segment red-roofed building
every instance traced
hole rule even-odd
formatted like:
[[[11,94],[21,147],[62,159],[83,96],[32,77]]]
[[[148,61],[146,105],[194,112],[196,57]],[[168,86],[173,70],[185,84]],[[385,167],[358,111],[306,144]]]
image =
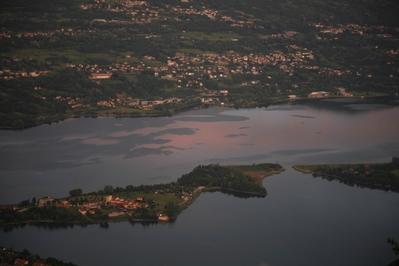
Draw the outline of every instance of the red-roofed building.
[[[33,266],[50,266],[52,265],[37,262],[36,262],[31,265]]]
[[[16,266],[23,266],[28,265],[29,262],[28,261],[23,259],[17,258],[14,263],[13,265]]]
[[[92,75],[91,73],[90,79],[107,79],[111,78],[112,74],[113,73],[93,73]]]

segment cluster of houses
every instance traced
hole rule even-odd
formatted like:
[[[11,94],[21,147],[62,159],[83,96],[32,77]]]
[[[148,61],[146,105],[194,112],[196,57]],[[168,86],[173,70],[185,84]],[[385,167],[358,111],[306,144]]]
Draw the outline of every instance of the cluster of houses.
[[[12,264],[6,263],[4,263],[0,262],[0,265],[3,266],[29,266],[27,265],[34,266],[51,266],[51,265],[39,262],[30,262],[27,260],[20,258],[16,258],[14,262]]]
[[[316,92],[310,92],[312,93],[308,94],[308,98],[324,98],[329,96],[329,93],[324,91],[318,91]]]
[[[78,204],[79,209],[78,210],[82,215],[91,214],[95,214],[95,209],[98,209],[102,207],[113,207],[119,210],[119,211],[109,213],[109,216],[112,217],[128,214],[130,216],[132,215],[131,211],[142,208],[148,208],[149,206],[142,197],[135,199],[130,200],[118,198],[118,197],[114,198],[111,196],[105,196],[105,201],[95,201],[83,202],[82,204]]]
[[[108,217],[114,217],[123,215],[127,215],[132,216],[132,212],[137,209],[144,209],[150,207],[146,200],[142,197],[138,197],[135,199],[124,199],[108,195],[102,200],[97,200],[89,201],[74,205],[69,201],[65,199],[56,201],[53,197],[45,197],[38,200],[37,205],[38,207],[42,207],[52,205],[56,206],[58,208],[69,208],[72,206],[78,207],[78,211],[83,215],[89,214],[94,215],[96,210],[104,207],[108,208],[111,207],[116,209],[119,211],[110,212]],[[160,221],[166,221],[169,219],[168,216],[159,212],[158,217]]]
[[[97,65],[82,65],[66,64],[67,67],[74,68],[78,70],[86,70],[91,72],[90,78],[94,80],[108,79],[112,77],[113,72],[135,73],[146,70],[153,70],[154,76],[163,79],[172,80],[176,82],[178,87],[181,87],[182,79],[189,79],[185,85],[186,87],[203,88],[202,78],[218,79],[231,77],[231,75],[244,74],[260,75],[265,65],[279,66],[285,72],[292,73],[295,68],[305,68],[304,59],[314,59],[312,51],[305,50],[291,44],[290,48],[295,52],[286,54],[280,51],[273,52],[268,55],[251,53],[247,55],[241,55],[233,52],[226,54],[207,53],[194,55],[177,52],[175,56],[167,58],[166,65],[147,66],[143,61],[132,65],[128,62],[118,63],[114,63],[108,67],[100,67]],[[146,55],[147,60],[154,60],[155,58]]]
[[[16,33],[12,31],[6,31],[0,32],[0,39],[4,38],[9,39],[14,37],[19,38],[33,38],[39,36],[44,37],[48,37],[62,35],[73,36],[80,33],[92,32],[96,32],[98,30],[94,29],[80,30],[80,29],[75,31],[72,27],[67,29],[62,28],[62,29],[50,31],[39,31],[20,33]]]
[[[156,60],[153,56],[143,56],[143,62],[131,63],[127,60],[122,63],[114,63],[105,67],[87,64],[65,64],[69,68],[73,68],[79,71],[86,71],[90,73],[89,78],[98,83],[106,79],[110,79],[114,73],[119,72],[132,74],[148,70],[153,71],[154,77],[172,81],[177,88],[183,87],[210,91],[204,86],[203,79],[211,79],[216,80],[230,78],[234,75],[260,75],[265,66],[274,66],[292,76],[295,69],[304,69],[316,71],[318,74],[339,75],[351,74],[350,70],[321,67],[311,64],[314,57],[313,51],[294,45],[285,46],[288,52],[276,51],[269,54],[253,53],[241,55],[231,51],[226,54],[206,53],[194,55],[178,52],[173,56],[167,58],[166,62],[146,64],[145,62]],[[119,0],[115,1],[103,0],[95,0],[95,3],[81,5],[82,10],[92,10],[99,9],[111,12],[123,12],[132,16],[132,22],[150,22],[155,19],[169,19],[174,16],[175,21],[182,15],[201,15],[213,20],[230,23],[232,27],[249,25],[254,26],[254,22],[251,18],[245,19],[246,15],[242,12],[240,21],[226,15],[222,15],[217,11],[209,9],[202,5],[202,9],[166,4],[163,8],[152,6],[145,1]],[[337,26],[329,26],[318,23],[310,24],[320,30],[320,34],[332,34],[337,35],[347,31],[360,35],[369,30],[377,30],[382,33],[388,28],[381,26],[375,26],[371,27],[352,24]],[[4,32],[0,34],[0,38],[10,38],[14,36],[28,38],[39,36],[45,36],[50,37],[57,33],[70,35],[81,32],[81,29],[75,32],[74,29],[62,29],[51,32],[37,31],[39,32],[16,33],[12,36]],[[12,71],[8,69],[0,69],[0,78],[7,79],[26,77],[36,77],[46,74],[51,70],[19,71]],[[66,101],[72,108],[91,107],[76,99],[57,96],[57,100]],[[277,38],[289,38],[299,33],[292,31],[287,31],[282,33],[263,36],[262,39]],[[114,107],[119,103],[119,99],[108,99],[97,102],[97,106],[108,107]],[[164,101],[160,103],[152,102],[137,104],[133,103],[128,105],[147,108],[168,101]],[[260,84],[259,80],[255,79],[242,82],[242,86],[253,84]],[[277,85],[270,76],[270,81],[260,85],[266,86]],[[158,35],[143,35],[144,38],[162,38]],[[104,19],[95,19],[94,22],[103,23],[110,22]],[[398,54],[398,49],[391,49],[386,53]],[[190,39],[184,34],[175,38]],[[318,97],[323,94],[310,94],[311,97]],[[182,0],[183,3],[189,3],[191,0]],[[22,59],[15,57],[11,59],[17,61]],[[212,101],[208,97],[202,101]],[[231,41],[239,41],[235,37]],[[128,53],[126,59],[131,58]],[[373,77],[370,73],[366,77]],[[379,35],[386,37],[383,33]]]
[[[320,29],[320,33],[331,34],[338,35],[336,34],[341,34],[346,31],[351,32],[349,33],[355,34],[362,35],[368,31],[372,31],[377,30],[381,32],[388,30],[388,27],[380,25],[381,26],[361,26],[355,23],[350,23],[346,25],[333,26],[331,25],[324,25],[320,23],[313,23],[309,25],[319,29]],[[383,35],[382,35],[382,37],[388,37]]]
[[[115,72],[135,73],[146,70],[152,70],[157,78],[172,80],[177,83],[177,87],[181,88],[183,79],[188,80],[184,86],[188,88],[199,88],[208,91],[201,80],[204,78],[216,79],[225,78],[238,74],[246,74],[259,75],[265,65],[279,66],[279,68],[291,75],[295,68],[304,68],[317,70],[321,73],[334,74],[338,75],[345,74],[349,74],[349,70],[320,69],[316,66],[311,66],[307,65],[304,59],[312,60],[314,57],[312,52],[294,45],[291,45],[286,48],[292,52],[286,53],[278,51],[268,54],[269,55],[251,53],[247,55],[241,55],[233,52],[226,54],[207,53],[194,55],[180,52],[176,53],[174,57],[168,57],[165,65],[156,65],[148,66],[143,61],[132,65],[128,62],[118,63],[114,63],[110,66],[106,67],[101,67],[95,64],[93,65],[73,64],[67,63],[66,67],[73,68],[79,71],[88,71],[91,73],[89,78],[97,82],[106,79],[110,79]],[[180,100],[176,99],[166,99],[168,100],[146,102],[134,101],[130,101],[128,104],[135,107],[142,108],[152,107],[153,105],[166,103]],[[56,99],[62,101],[67,101],[72,108],[87,107],[91,106],[80,103],[80,99],[58,97],[57,95]],[[120,99],[108,99],[96,102],[98,106],[107,107],[115,107],[117,103],[121,104]],[[250,80],[252,81],[242,83],[242,87],[248,84],[258,84],[260,80]],[[216,99],[208,98],[200,99],[204,102],[209,102],[218,101],[217,97]],[[151,56],[145,56],[145,60],[156,60]],[[269,87],[273,82],[262,84]],[[218,95],[228,95],[224,91]],[[268,80],[273,81],[270,75]],[[125,57],[129,58],[130,54]]]
[[[39,77],[40,75],[44,75],[49,73],[52,71],[48,70],[43,70],[25,71],[21,70],[15,71],[13,71],[9,69],[0,69],[0,78],[2,78],[6,80],[14,79],[14,78],[33,77]]]
[[[312,67],[307,65],[304,61],[306,59],[312,60],[314,57],[312,51],[308,51],[306,48],[302,49],[295,45],[290,45],[288,48],[294,52],[290,53],[285,53],[278,51],[268,54],[269,55],[251,53],[247,55],[241,55],[233,52],[226,54],[207,53],[194,55],[178,52],[172,57],[168,57],[165,65],[155,65],[149,66],[143,62],[132,64],[128,62],[118,63],[114,63],[110,66],[106,67],[101,67],[97,65],[69,64],[65,66],[79,70],[85,70],[91,72],[90,78],[94,80],[110,79],[113,73],[117,72],[130,73],[135,73],[146,70],[152,70],[155,77],[170,80],[176,82],[176,87],[181,88],[183,79],[189,80],[183,85],[186,87],[206,89],[201,80],[207,78],[219,80],[221,78],[228,78],[232,75],[243,74],[260,75],[264,66],[267,65],[277,66],[284,71],[290,74],[297,68],[305,68],[318,69],[318,67]],[[348,71],[332,70],[328,73],[339,75]],[[113,106],[112,103],[101,102],[99,105],[104,106]],[[156,60],[151,56],[145,56],[145,60]],[[253,80],[249,83],[257,84],[257,80]],[[271,85],[266,82],[265,86]],[[130,54],[125,57],[129,58]],[[322,69],[321,72],[326,70]]]
[[[120,21],[101,19],[94,19],[92,23],[151,23],[158,20],[166,21],[171,19],[175,21],[190,20],[190,19],[184,16],[194,15],[199,16],[204,16],[211,20],[229,23],[231,27],[241,27],[248,26],[256,28],[263,28],[263,26],[255,24],[255,20],[251,18],[244,19],[241,15],[242,19],[238,20],[226,15],[220,15],[218,11],[207,8],[201,3],[202,9],[197,9],[192,6],[186,7],[178,5],[165,4],[164,7],[151,6],[147,1],[141,1],[121,0],[115,1],[95,0],[95,3],[83,4],[79,7],[84,10],[100,10],[123,13],[131,16],[131,21]],[[182,3],[189,3],[191,0],[181,0]],[[167,24],[162,26],[167,27]]]

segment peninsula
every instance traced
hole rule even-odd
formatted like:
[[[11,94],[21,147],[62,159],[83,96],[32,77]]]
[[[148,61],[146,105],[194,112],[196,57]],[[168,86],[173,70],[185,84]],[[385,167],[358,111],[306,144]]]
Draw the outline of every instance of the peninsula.
[[[205,166],[199,165],[189,173],[183,175],[175,181],[167,184],[145,185],[135,186],[129,185],[124,188],[108,185],[96,192],[84,194],[80,188],[69,191],[69,197],[61,198],[44,197],[36,201],[36,198],[25,200],[16,205],[0,206],[0,226],[18,225],[28,223],[84,224],[91,224],[96,223],[102,226],[108,226],[108,222],[119,222],[123,221],[138,222],[165,222],[173,220],[199,196],[202,191],[215,190],[231,193],[237,193],[241,196],[248,197],[264,197],[268,194],[262,184],[263,177],[281,172],[285,170],[281,165],[269,163],[247,165],[232,165],[226,166],[215,164]]]
[[[375,189],[388,190],[399,192],[399,157],[393,157],[391,162],[387,163],[361,164],[331,164],[309,165],[294,165],[293,168],[298,171],[308,174],[312,173],[314,177],[321,177],[330,181],[337,180],[342,183],[352,186],[356,185],[356,186]]]

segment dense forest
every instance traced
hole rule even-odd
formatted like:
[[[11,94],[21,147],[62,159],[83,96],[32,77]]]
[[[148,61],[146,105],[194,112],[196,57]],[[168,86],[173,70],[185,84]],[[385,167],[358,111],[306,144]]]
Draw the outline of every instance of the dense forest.
[[[277,164],[262,164],[250,166],[236,166],[228,167],[215,164],[213,165],[203,166],[201,165],[197,167],[190,173],[182,175],[182,177],[178,179],[177,183],[182,186],[204,186],[208,188],[213,188],[213,187],[224,190],[228,190],[242,192],[263,196],[267,195],[266,189],[262,186],[261,179],[256,179],[245,174],[245,171],[265,171],[269,173],[273,171],[280,171],[284,168]]]

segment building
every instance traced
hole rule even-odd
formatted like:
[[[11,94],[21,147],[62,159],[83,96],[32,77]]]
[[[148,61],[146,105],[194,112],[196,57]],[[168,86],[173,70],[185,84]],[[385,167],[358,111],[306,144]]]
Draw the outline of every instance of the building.
[[[21,266],[28,265],[29,262],[28,261],[23,259],[17,258],[14,262],[14,264],[12,265]]]
[[[91,74],[89,78],[92,79],[107,79],[111,78],[112,74],[113,73],[95,73]]]
[[[34,266],[50,266],[52,265],[37,262],[35,262],[31,265]]]
[[[310,92],[312,93],[308,94],[308,98],[321,98],[328,97],[329,95],[329,93],[324,91],[320,91],[316,92]]]
[[[228,90],[220,90],[220,94],[225,96],[228,95]]]
[[[169,219],[169,217],[165,215],[161,214],[159,214],[158,219],[159,221],[163,222],[167,222]]]
[[[105,198],[105,202],[110,202],[112,199],[112,195],[106,195]]]
[[[51,197],[46,197],[39,199],[38,204],[39,207],[42,207],[47,205],[52,204],[52,202],[55,200]]]

